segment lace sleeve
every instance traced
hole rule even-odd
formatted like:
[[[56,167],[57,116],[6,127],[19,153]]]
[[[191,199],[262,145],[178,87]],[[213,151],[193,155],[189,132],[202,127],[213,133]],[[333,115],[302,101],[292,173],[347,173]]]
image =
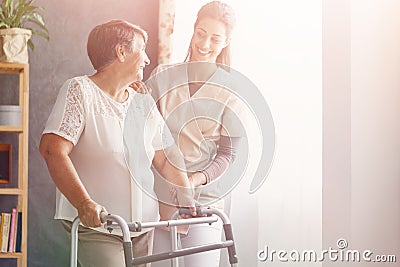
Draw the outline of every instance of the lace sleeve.
[[[83,130],[85,123],[83,97],[81,85],[77,80],[71,79],[64,84],[60,91],[46,126],[44,133],[54,133],[66,139],[76,145]]]

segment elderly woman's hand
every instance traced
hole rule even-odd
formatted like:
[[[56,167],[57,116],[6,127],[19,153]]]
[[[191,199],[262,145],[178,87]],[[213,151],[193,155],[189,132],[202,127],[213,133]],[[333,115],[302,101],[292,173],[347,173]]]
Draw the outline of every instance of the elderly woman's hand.
[[[189,210],[191,214],[189,215],[184,215],[181,217],[186,218],[193,216],[196,216],[196,202],[193,197],[194,197],[194,190],[193,186],[192,186],[188,188],[182,187],[177,187],[176,197],[178,202],[178,207],[184,207],[189,208]]]
[[[143,94],[150,94],[152,92],[151,88],[146,86],[142,81],[135,81],[129,86],[132,88],[137,92]]]
[[[99,227],[103,224],[102,223],[100,219],[100,213],[103,212],[107,212],[105,208],[97,203],[90,199],[85,199],[87,200],[82,201],[77,208],[78,212],[78,215],[80,219],[82,224],[88,227]]]

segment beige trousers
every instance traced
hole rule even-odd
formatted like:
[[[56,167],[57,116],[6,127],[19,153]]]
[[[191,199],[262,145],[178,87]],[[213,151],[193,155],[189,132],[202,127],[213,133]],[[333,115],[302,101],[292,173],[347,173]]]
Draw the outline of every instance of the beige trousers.
[[[122,243],[124,239],[120,236],[102,233],[79,225],[78,236],[79,239],[78,244],[78,261],[81,267],[125,267],[124,255]],[[137,257],[149,255],[152,253],[154,229],[139,236],[131,238],[132,242],[133,258]],[[62,224],[65,230],[70,234],[72,223],[62,219]],[[150,267],[150,262],[149,264],[135,265],[135,267]]]

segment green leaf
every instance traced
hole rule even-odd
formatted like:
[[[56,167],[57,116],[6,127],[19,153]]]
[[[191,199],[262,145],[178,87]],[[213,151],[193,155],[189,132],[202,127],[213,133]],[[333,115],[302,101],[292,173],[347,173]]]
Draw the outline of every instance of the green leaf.
[[[12,23],[11,23],[9,18],[6,18],[2,21],[5,23],[10,27],[8,28],[12,28]]]
[[[22,21],[23,21],[35,16],[34,14],[38,14],[36,12],[27,8],[24,8],[21,12],[21,16],[18,18]]]
[[[12,0],[4,0],[2,3],[3,10],[4,9],[8,9],[9,5],[10,6],[12,2]]]
[[[34,47],[35,49],[33,42],[30,40],[29,39],[27,43],[29,47],[32,51],[34,51]]]
[[[5,0],[4,2],[3,0],[5,7],[5,9],[9,8],[10,4],[11,6],[12,0]]]
[[[32,15],[35,20],[39,22],[40,25],[45,26],[45,22],[42,16],[38,13],[33,13]]]
[[[2,21],[0,23],[0,29],[4,27],[7,28],[9,28],[9,26],[5,23]]]
[[[40,22],[34,19],[28,19],[27,21],[32,23],[40,27],[44,32],[48,33],[48,31],[44,24],[43,24]]]
[[[49,35],[45,32],[39,31],[35,29],[30,28],[26,28],[32,31],[32,34],[35,34],[40,36],[48,40],[49,40]]]
[[[7,16],[6,12],[7,14],[7,0],[3,0],[5,1],[2,1],[1,8],[2,8],[2,12],[6,18]]]
[[[11,10],[12,12],[12,0],[11,0],[9,1],[8,2],[6,7],[7,13],[7,15],[8,13],[10,17],[12,14]]]

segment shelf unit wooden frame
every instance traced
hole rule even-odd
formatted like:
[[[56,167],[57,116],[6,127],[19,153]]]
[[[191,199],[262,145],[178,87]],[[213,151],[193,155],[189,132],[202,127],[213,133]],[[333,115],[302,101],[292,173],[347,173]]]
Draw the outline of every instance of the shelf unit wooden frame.
[[[28,145],[29,135],[28,131],[29,129],[29,64],[11,63],[0,62],[0,74],[19,74],[19,105],[21,108],[21,122],[20,126],[0,126],[0,132],[13,133],[18,134],[18,167],[17,188],[0,188],[0,195],[10,195],[18,198],[17,210],[22,212],[22,229],[21,252],[15,253],[0,253],[0,263],[2,258],[13,258],[17,259],[17,267],[27,267],[27,243],[28,229],[27,225],[28,205],[28,153],[29,149]],[[1,92],[2,94],[7,92]]]

